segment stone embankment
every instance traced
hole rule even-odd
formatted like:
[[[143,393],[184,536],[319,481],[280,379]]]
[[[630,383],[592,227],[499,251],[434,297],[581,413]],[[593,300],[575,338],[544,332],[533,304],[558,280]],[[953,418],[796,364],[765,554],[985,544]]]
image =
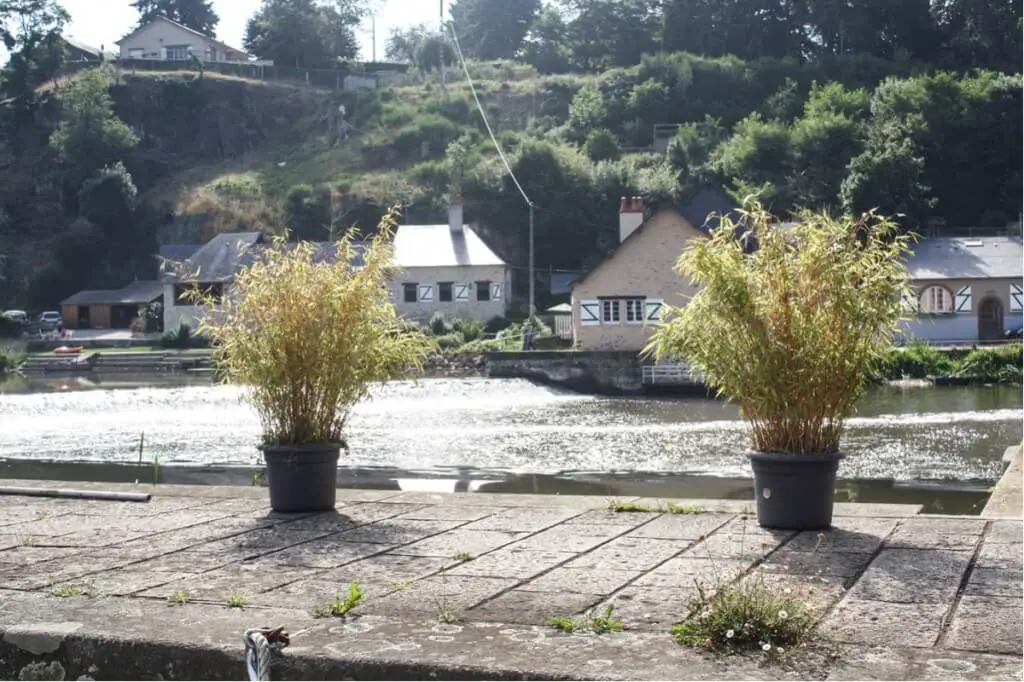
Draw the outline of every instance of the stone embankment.
[[[0,678],[44,679],[245,679],[242,634],[246,628],[281,625],[291,634],[291,643],[273,662],[272,679],[622,679],[1021,680],[1022,521],[920,515],[914,505],[837,504],[834,527],[824,532],[765,531],[749,516],[750,501],[691,500],[670,508],[660,500],[636,500],[631,512],[610,512],[607,500],[593,497],[340,490],[336,512],[288,515],[269,512],[265,489],[79,484],[75,488],[149,492],[148,503],[0,495]],[[709,585],[746,578],[759,567],[771,589],[800,596],[816,619],[821,640],[776,662],[761,655],[714,656],[675,643],[667,629],[685,616],[697,580]],[[610,604],[623,632],[562,634],[545,624],[552,617],[575,617]],[[327,614],[344,609],[348,586],[357,583],[366,597],[342,618]],[[62,484],[0,480],[0,485],[57,489]]]

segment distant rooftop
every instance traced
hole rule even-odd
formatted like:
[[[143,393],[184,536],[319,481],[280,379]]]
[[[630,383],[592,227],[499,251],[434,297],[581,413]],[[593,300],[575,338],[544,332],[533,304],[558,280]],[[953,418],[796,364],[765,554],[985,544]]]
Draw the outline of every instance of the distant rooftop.
[[[1021,236],[994,236],[973,238],[959,237],[937,237],[923,238],[913,245],[913,253],[907,261],[911,279],[916,280],[1011,278],[1024,278],[1024,249]]]
[[[469,226],[464,226],[460,232],[453,233],[447,223],[435,225],[399,225],[395,239],[396,262],[401,268],[460,266],[500,266],[505,264],[479,237]]]
[[[111,290],[83,290],[62,301],[60,305],[118,305],[147,304],[159,298],[163,292],[162,282],[150,280],[139,280],[130,283],[121,289]]]

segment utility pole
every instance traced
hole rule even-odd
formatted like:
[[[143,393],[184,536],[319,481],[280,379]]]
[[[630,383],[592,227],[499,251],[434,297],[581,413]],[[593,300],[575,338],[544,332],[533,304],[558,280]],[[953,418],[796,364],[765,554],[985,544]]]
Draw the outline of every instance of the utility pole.
[[[529,235],[528,239],[529,245],[529,263],[528,267],[529,283],[529,319],[531,327],[533,326],[536,313],[535,298],[535,282],[534,227],[534,206],[532,202],[529,202]]]
[[[438,71],[440,84],[444,87],[445,83],[444,62],[444,50],[443,48],[445,40],[444,25],[444,0],[439,0],[439,34],[440,40],[439,44]]]
[[[371,33],[372,55],[372,61],[375,65],[377,61],[376,56],[376,45],[375,22],[375,13],[371,15]]]

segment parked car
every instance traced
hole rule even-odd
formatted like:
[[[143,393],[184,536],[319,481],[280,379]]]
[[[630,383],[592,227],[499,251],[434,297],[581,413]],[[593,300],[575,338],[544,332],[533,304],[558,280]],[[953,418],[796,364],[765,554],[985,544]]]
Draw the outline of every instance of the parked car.
[[[1024,327],[1018,327],[1011,329],[1007,329],[1005,335],[1005,339],[1022,339],[1024,336]]]
[[[62,317],[60,312],[56,311],[45,311],[39,317],[39,326],[41,331],[48,331],[57,329],[62,323]]]
[[[23,310],[12,309],[10,310],[4,311],[3,316],[7,318],[15,321],[23,325],[27,325],[29,320],[28,314]]]

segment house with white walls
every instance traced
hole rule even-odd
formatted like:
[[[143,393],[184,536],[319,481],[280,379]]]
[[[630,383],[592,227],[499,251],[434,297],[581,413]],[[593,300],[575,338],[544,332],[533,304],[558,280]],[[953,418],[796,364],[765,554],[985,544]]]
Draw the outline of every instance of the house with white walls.
[[[484,322],[507,313],[512,279],[512,268],[486,244],[473,227],[464,222],[463,205],[451,205],[448,224],[412,225],[399,225],[395,238],[395,257],[399,272],[392,286],[392,296],[399,315],[424,323],[439,312],[450,320],[459,319]]]
[[[188,61],[194,56],[205,62],[249,62],[249,56],[246,52],[228,45],[212,37],[163,16],[158,15],[148,22],[140,26],[115,43],[119,47],[121,59],[147,59],[173,61]]]

